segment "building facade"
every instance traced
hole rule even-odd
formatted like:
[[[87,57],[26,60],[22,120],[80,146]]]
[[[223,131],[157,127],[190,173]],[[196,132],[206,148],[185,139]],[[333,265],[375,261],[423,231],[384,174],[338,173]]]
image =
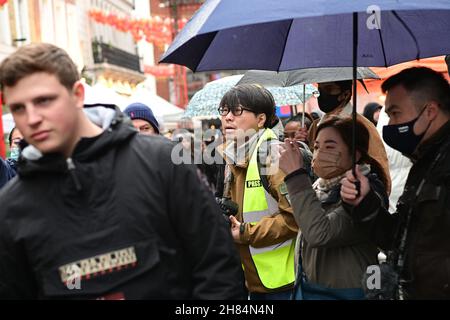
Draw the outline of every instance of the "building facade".
[[[83,75],[93,84],[99,83],[114,90],[118,93],[127,96],[131,95],[139,83],[143,82],[146,78],[143,72],[143,66],[136,41],[128,30],[121,31],[114,23],[117,19],[131,20],[134,13],[134,1],[130,0],[77,0],[77,4],[79,12],[79,34],[82,35],[81,44],[81,48],[87,48],[83,50],[84,59],[85,63],[83,71]],[[99,22],[92,18],[92,12],[100,12],[106,16],[108,20]],[[115,20],[111,17],[118,18]]]

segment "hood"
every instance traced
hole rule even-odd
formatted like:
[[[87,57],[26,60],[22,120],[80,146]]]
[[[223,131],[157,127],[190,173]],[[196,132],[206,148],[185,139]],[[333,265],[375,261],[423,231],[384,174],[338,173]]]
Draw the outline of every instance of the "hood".
[[[374,122],[373,116],[376,111],[382,109],[382,106],[379,104],[375,102],[371,102],[373,103],[368,103],[365,107],[363,113],[364,117],[373,122]]]
[[[126,142],[137,133],[128,117],[125,117],[116,106],[114,110],[109,106],[99,105],[85,106],[84,111],[88,118],[95,124],[104,130],[100,136],[89,138],[82,138],[77,144],[71,158],[81,162],[96,158],[103,154],[113,146]],[[65,158],[62,154],[56,153],[47,154],[43,155],[38,149],[31,145],[23,149],[21,156],[18,162],[18,172],[20,176],[26,176],[38,172],[62,172],[67,170],[67,162]]]
[[[331,115],[335,115],[343,117],[350,116],[352,115],[353,109],[351,102],[348,102],[344,107],[338,108],[328,113],[326,113],[322,116],[317,124],[317,126],[321,125],[327,118],[327,116]]]

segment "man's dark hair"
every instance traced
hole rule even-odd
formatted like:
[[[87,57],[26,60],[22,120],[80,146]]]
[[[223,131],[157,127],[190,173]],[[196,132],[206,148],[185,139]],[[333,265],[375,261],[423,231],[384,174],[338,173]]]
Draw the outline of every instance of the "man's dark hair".
[[[223,97],[220,103],[220,106],[227,106],[232,108],[240,105],[251,110],[253,113],[258,114],[264,113],[266,116],[266,121],[264,125],[265,128],[269,128],[276,121],[275,108],[275,102],[271,93],[265,88],[256,84],[241,84],[243,85],[238,85],[229,90]]]
[[[447,80],[439,73],[429,68],[423,67],[414,67],[412,68],[408,68],[389,78],[383,83],[381,88],[384,93],[397,86],[401,85],[409,93],[416,104],[416,108],[420,108],[426,103],[430,101],[436,101],[444,112],[448,114],[450,113],[450,86]]]

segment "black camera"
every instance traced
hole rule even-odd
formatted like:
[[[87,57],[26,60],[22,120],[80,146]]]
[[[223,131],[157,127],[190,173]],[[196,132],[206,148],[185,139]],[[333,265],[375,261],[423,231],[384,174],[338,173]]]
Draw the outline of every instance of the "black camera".
[[[222,212],[224,218],[230,226],[231,224],[231,220],[230,222],[229,216],[231,215],[235,216],[238,212],[239,207],[238,204],[233,201],[229,198],[224,198],[226,197],[221,198],[217,197],[216,201],[220,208]]]

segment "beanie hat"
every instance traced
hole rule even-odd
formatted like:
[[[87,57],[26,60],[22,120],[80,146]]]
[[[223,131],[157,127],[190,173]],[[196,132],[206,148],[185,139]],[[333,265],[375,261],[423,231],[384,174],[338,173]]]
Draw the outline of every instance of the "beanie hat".
[[[134,103],[130,105],[124,110],[125,114],[133,120],[136,119],[140,119],[149,122],[157,133],[159,134],[160,133],[159,128],[159,124],[154,115],[151,109],[147,106],[141,103]]]

